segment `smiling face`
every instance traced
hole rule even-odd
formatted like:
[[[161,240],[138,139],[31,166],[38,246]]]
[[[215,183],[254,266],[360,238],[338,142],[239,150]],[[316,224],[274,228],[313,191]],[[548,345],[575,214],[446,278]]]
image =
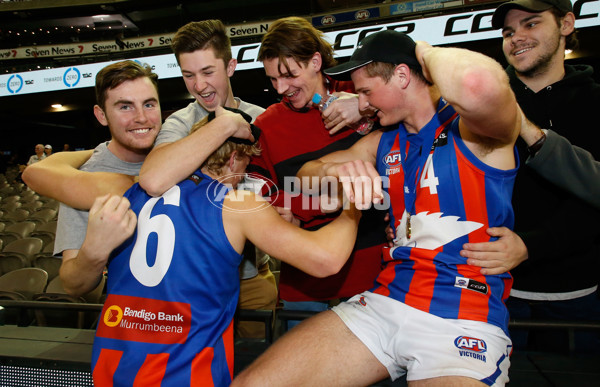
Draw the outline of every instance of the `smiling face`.
[[[188,91],[204,109],[210,112],[215,110],[219,106],[237,108],[237,104],[234,100],[229,78],[233,75],[237,63],[235,59],[231,59],[226,66],[223,59],[215,57],[213,49],[208,48],[201,50],[197,50],[190,53],[181,53],[178,59],[185,84]]]
[[[394,76],[387,82],[379,76],[369,76],[365,67],[362,67],[352,72],[351,77],[359,97],[359,108],[361,111],[369,108],[376,109],[380,124],[383,126],[392,125],[404,120],[402,105],[403,96],[395,86],[395,81]]]
[[[109,127],[112,138],[108,148],[122,160],[130,162],[138,162],[143,161],[145,157],[152,148],[155,139],[161,127],[161,113],[157,90],[151,80],[146,77],[142,77],[123,82],[118,86],[106,91],[105,108],[101,109],[97,104],[94,108],[94,113],[101,124]]]
[[[277,58],[270,58],[263,61],[265,72],[277,93],[285,98],[296,109],[301,109],[310,105],[314,94],[317,93],[324,95],[326,91],[323,81],[323,76],[320,71],[321,67],[320,55],[317,52],[307,64],[298,63],[292,58],[286,58],[287,67]]]
[[[564,56],[564,36],[568,35],[572,30],[568,31],[560,27],[551,11],[546,11],[538,13],[533,13],[518,9],[511,9],[506,15],[502,32],[503,38],[503,51],[508,63],[512,65],[518,73],[526,77],[532,77],[546,72],[553,65],[559,63],[562,67]]]

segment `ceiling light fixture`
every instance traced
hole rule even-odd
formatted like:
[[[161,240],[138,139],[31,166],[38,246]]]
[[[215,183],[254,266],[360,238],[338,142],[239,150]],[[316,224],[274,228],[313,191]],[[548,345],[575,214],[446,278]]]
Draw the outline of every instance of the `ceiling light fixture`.
[[[63,105],[61,104],[52,104],[51,107],[55,109],[59,109],[63,107]]]

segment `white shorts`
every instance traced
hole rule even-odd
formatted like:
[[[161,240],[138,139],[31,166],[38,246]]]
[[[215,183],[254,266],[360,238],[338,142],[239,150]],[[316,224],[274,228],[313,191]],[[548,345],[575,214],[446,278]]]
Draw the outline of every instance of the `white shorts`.
[[[406,374],[409,381],[445,376],[463,376],[476,379],[490,386],[504,386],[508,381],[509,357],[512,350],[512,343],[509,337],[498,327],[484,322],[465,320],[444,319],[406,305],[388,297],[366,291],[333,308],[333,310],[386,368],[393,380]]]

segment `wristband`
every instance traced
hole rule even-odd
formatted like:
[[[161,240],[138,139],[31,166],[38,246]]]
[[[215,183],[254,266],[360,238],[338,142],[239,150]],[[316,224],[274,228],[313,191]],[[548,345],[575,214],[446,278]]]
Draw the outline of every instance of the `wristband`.
[[[531,157],[534,157],[539,151],[542,147],[545,142],[547,136],[546,135],[544,131],[543,130],[541,131],[542,135],[536,142],[527,148],[528,151]]]

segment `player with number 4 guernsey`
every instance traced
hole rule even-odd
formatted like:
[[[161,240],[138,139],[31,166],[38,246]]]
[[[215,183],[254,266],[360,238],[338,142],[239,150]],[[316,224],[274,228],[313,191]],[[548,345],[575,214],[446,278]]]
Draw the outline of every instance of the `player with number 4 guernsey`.
[[[515,98],[503,69],[496,61],[479,53],[456,48],[433,47],[398,31],[386,30],[370,34],[361,41],[349,61],[324,71],[336,80],[352,79],[358,95],[360,108],[376,107],[381,125],[398,127],[371,132],[347,149],[335,152],[304,164],[298,173],[304,189],[315,190],[311,182],[333,177],[340,180],[346,197],[361,209],[387,203],[395,236],[393,247],[384,248],[384,266],[373,287],[305,321],[271,346],[235,379],[234,386],[297,385],[371,385],[386,378],[396,379],[406,374],[409,385],[445,386],[502,386],[509,381],[508,374],[512,344],[507,332],[508,314],[504,303],[512,282],[509,273],[485,273],[480,267],[470,266],[460,252],[465,243],[491,240],[486,230],[491,226],[512,226],[511,192],[518,165],[514,147],[522,120]]]

